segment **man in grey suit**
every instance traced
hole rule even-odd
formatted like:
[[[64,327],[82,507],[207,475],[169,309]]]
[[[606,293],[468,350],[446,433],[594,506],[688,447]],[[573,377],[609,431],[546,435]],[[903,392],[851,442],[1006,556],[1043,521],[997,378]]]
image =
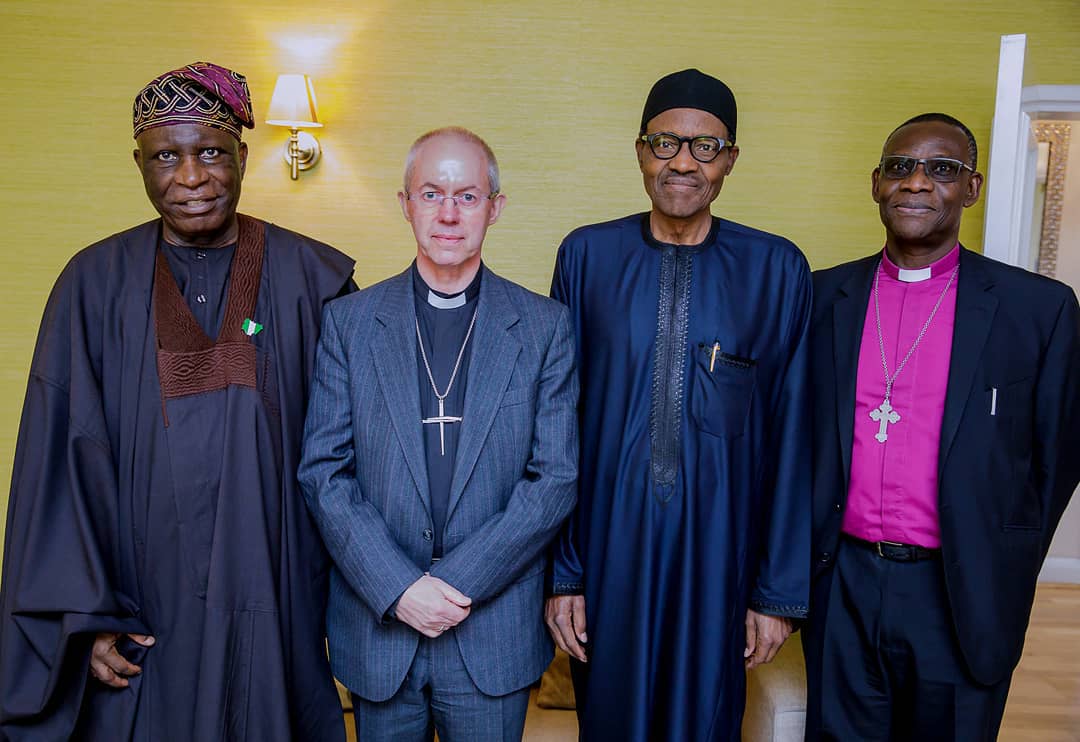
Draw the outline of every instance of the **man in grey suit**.
[[[333,560],[327,626],[333,672],[353,693],[358,740],[431,740],[436,729],[442,742],[521,740],[530,686],[549,664],[553,649],[543,623],[545,548],[575,503],[577,474],[576,379],[573,342],[566,308],[493,274],[480,262],[483,238],[504,207],[495,157],[485,142],[468,130],[447,127],[421,136],[409,151],[399,202],[417,240],[417,260],[403,273],[329,305],[324,313],[299,475],[304,494]]]

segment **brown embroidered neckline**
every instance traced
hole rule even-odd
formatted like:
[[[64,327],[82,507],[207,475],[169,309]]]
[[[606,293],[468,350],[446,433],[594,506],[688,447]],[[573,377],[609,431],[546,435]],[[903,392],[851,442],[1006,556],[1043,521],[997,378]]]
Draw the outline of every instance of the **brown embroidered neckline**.
[[[166,428],[169,424],[164,402],[168,399],[219,390],[233,385],[256,388],[256,348],[242,329],[243,320],[253,317],[260,283],[265,240],[265,226],[251,217],[238,214],[239,230],[238,244],[232,260],[225,314],[216,342],[210,339],[194,317],[178,286],[162,250],[157,247],[153,300],[158,369]]]

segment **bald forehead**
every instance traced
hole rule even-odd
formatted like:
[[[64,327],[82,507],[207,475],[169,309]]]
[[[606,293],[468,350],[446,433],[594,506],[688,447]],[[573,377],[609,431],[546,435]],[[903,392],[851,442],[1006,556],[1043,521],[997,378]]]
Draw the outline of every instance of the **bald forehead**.
[[[484,147],[469,137],[450,131],[434,135],[416,144],[407,157],[403,186],[406,191],[414,190],[425,183],[449,185],[463,187],[490,188],[493,192],[498,190],[497,171],[487,154]]]
[[[446,133],[434,136],[421,143],[416,152],[416,161],[419,165],[423,160],[435,157],[455,156],[461,159],[476,159],[483,167],[487,167],[487,157],[482,148],[475,142],[461,135],[453,133]]]

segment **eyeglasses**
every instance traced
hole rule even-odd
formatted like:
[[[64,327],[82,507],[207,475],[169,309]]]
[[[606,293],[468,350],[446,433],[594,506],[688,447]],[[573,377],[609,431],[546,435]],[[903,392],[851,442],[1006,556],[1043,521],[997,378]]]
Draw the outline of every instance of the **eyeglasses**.
[[[724,148],[734,146],[726,140],[710,136],[683,137],[667,132],[661,132],[638,137],[642,141],[647,142],[653,155],[662,160],[670,160],[677,156],[682,147],[683,143],[689,143],[689,151],[694,159],[703,163],[709,163],[716,159]]]
[[[974,168],[956,159],[939,157],[935,158],[916,158],[896,155],[883,157],[879,164],[879,171],[886,179],[899,180],[907,178],[914,174],[919,164],[922,164],[926,176],[937,182],[946,183],[956,182],[965,169],[975,173]]]
[[[406,198],[415,202],[423,208],[433,210],[439,209],[447,200],[462,210],[474,210],[485,200],[493,199],[500,194],[496,192],[485,196],[471,192],[467,192],[454,195],[447,195],[434,191],[423,191],[417,194],[410,194],[406,191]]]

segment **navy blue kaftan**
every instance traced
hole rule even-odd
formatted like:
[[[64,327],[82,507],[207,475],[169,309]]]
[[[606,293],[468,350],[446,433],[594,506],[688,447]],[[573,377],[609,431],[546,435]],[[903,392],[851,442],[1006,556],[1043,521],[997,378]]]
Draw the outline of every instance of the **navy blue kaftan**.
[[[255,386],[234,386],[166,400],[169,427],[164,424],[152,298],[160,222],[152,222],[114,236],[77,254],[58,280],[47,306],[31,370],[15,461],[4,556],[0,625],[0,739],[171,742],[344,740],[344,725],[325,653],[323,622],[328,561],[298,489],[295,474],[322,305],[351,284],[352,260],[326,246],[264,223],[265,248],[253,319],[265,328],[251,338],[256,360]],[[157,643],[148,650],[123,641],[119,651],[143,668],[126,689],[110,689],[88,676],[89,649],[96,632],[152,633]],[[179,287],[189,302],[219,303],[222,292],[198,288],[192,278]],[[213,307],[199,319],[204,327],[221,321]]]
[[[589,663],[574,663],[582,735],[584,740],[686,741],[738,740],[745,697],[744,651],[746,608],[785,617],[805,617],[808,602],[810,471],[806,341],[811,298],[810,273],[802,253],[789,241],[718,218],[701,246],[668,246],[650,237],[647,213],[578,229],[560,245],[551,295],[569,306],[576,332],[582,389],[580,409],[581,457],[578,506],[553,551],[553,592],[585,595]]]

